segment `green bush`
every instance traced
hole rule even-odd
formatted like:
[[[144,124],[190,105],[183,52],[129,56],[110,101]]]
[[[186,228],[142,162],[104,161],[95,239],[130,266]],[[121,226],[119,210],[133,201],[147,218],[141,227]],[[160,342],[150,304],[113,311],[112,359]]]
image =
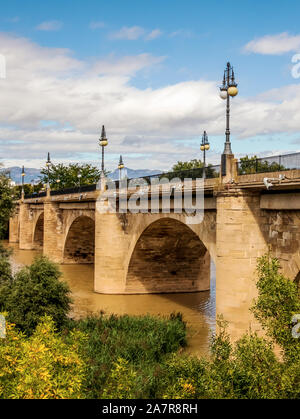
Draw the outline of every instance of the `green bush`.
[[[61,329],[66,322],[71,300],[69,295],[70,291],[68,285],[60,280],[61,274],[57,266],[45,257],[40,257],[35,259],[31,266],[25,267],[18,272],[10,282],[0,287],[0,310],[8,313],[8,321],[15,324],[22,331],[29,335],[33,333],[42,316],[48,315],[52,318],[55,324],[56,328]]]
[[[9,293],[9,286],[8,286],[11,282],[13,277],[12,275],[12,271],[10,262],[9,257],[11,253],[8,249],[5,248],[1,242],[0,243],[0,311],[4,309],[4,305],[8,297]]]
[[[0,286],[7,283],[12,280],[12,271],[10,262],[9,257],[11,253],[11,251],[10,251],[4,247],[2,243],[0,241]]]
[[[131,373],[134,369],[134,373],[136,388],[127,390],[141,397],[149,397],[151,392],[151,383],[153,379],[154,370],[164,358],[166,354],[174,352],[186,344],[186,327],[180,315],[171,315],[169,319],[150,316],[114,316],[116,315],[106,316],[102,313],[99,317],[94,316],[77,321],[70,322],[70,327],[78,329],[88,336],[88,341],[82,349],[88,366],[88,374],[86,384],[87,397],[100,398],[104,390],[112,386],[111,381],[115,381],[115,376],[110,376],[120,359],[124,361],[128,367]],[[121,368],[125,367],[123,362]]]
[[[279,271],[280,267],[279,261],[275,258],[271,258],[268,254],[258,260],[258,272],[259,278],[257,285],[259,296],[253,308],[254,315],[259,321],[266,332],[281,348],[286,361],[300,361],[300,339],[295,339],[292,335],[291,331],[292,327],[292,318],[294,314],[300,314],[300,302],[297,285],[296,283],[284,277]]]
[[[139,385],[137,385],[138,379],[137,373],[133,367],[125,359],[119,358],[114,363],[110,373],[105,383],[104,388],[102,392],[102,398],[107,399],[132,399],[139,398],[140,394],[138,392]]]

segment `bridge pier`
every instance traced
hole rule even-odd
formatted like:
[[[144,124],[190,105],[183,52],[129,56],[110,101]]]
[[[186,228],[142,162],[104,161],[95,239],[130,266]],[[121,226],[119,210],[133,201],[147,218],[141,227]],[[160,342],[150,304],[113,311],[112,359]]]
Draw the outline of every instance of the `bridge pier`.
[[[63,223],[61,211],[58,203],[52,202],[48,198],[44,203],[44,233],[43,250],[43,254],[48,257],[53,261],[57,263],[63,263],[64,236],[63,231]]]
[[[123,294],[125,287],[125,276],[124,272],[126,251],[128,251],[128,239],[125,235],[118,217],[117,214],[110,213],[104,214],[96,210],[95,213],[95,254],[94,275],[95,279],[94,284],[94,291],[99,293],[110,294]]]
[[[267,251],[267,244],[261,229],[261,222],[260,199],[259,194],[253,194],[236,189],[217,193],[217,222],[216,243],[217,247],[216,270],[216,315],[222,315],[229,323],[229,331],[233,339],[239,338],[250,326],[252,330],[259,330],[259,326],[249,310],[257,293],[255,281],[255,271],[258,258]]]
[[[19,241],[19,230],[20,226],[19,219],[19,208],[17,208],[12,216],[9,221],[9,242],[12,243],[18,243]]]
[[[22,250],[32,250],[33,238],[33,228],[34,230],[33,216],[32,212],[30,209],[30,205],[23,202],[21,202],[20,205],[19,216],[20,220],[19,243],[19,248]]]

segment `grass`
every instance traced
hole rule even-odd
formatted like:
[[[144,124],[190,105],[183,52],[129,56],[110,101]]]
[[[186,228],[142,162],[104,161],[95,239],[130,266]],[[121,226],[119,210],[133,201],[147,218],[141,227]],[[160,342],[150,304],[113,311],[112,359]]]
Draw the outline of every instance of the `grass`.
[[[113,315],[107,316],[103,313],[98,316],[92,316],[77,321],[71,320],[68,329],[78,328],[88,336],[82,351],[87,367],[87,375],[84,392],[87,398],[100,398],[112,371],[118,359],[125,360],[129,369],[133,370],[139,382],[136,395],[150,397],[153,392],[151,378],[155,377],[155,371],[168,355],[176,352],[186,345],[186,326],[182,319],[181,314],[173,314],[168,318],[147,316],[131,316],[125,315],[121,316]]]

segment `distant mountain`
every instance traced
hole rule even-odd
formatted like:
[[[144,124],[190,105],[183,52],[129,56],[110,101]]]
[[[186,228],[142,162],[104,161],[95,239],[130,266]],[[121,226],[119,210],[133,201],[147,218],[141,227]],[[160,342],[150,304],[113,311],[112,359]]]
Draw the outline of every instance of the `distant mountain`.
[[[133,169],[127,168],[125,167],[122,171],[122,176],[125,176],[130,179],[133,178],[140,178],[145,176],[149,176],[159,174],[162,172],[158,170],[140,169],[135,170]],[[108,175],[108,177],[114,180],[119,180],[119,169],[116,169],[116,170]]]
[[[22,172],[22,168],[20,167],[15,166],[13,167],[7,168],[3,168],[2,171],[3,171],[10,174],[10,178],[17,184],[21,184],[22,182],[22,178],[21,176]],[[24,182],[26,183],[30,183],[33,181],[37,181],[39,180],[39,176],[41,176],[40,171],[39,169],[31,168],[25,168],[25,175]]]
[[[137,178],[145,176],[149,176],[161,173],[161,171],[157,170],[152,170],[142,169],[136,170],[128,168],[123,168],[123,176],[125,175],[129,178]],[[22,180],[21,178],[22,168],[16,166],[8,168],[4,168],[1,170],[10,173],[10,178],[17,184],[21,184]],[[39,169],[31,168],[25,168],[25,176],[24,183],[30,183],[33,181],[38,181],[41,174]],[[115,171],[109,174],[109,177],[114,180],[119,180],[119,171],[117,168]]]

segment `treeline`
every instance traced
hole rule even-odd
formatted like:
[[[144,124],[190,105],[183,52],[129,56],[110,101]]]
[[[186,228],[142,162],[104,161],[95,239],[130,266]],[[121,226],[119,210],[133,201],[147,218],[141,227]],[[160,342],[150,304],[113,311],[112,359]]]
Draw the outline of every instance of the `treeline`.
[[[99,181],[101,172],[98,168],[90,164],[78,164],[78,163],[66,165],[61,163],[57,164],[50,163],[49,167],[45,167],[41,169],[41,174],[40,181],[35,184],[24,184],[24,190],[25,196],[40,192],[46,190],[46,185],[49,183],[51,189],[56,190],[77,187],[86,185],[95,184]],[[19,199],[21,196],[22,185],[18,185],[14,189],[17,196]]]
[[[185,354],[183,349],[186,345],[186,326],[180,314],[174,314],[167,318],[148,316],[121,316],[100,314],[80,320],[69,319],[71,301],[69,288],[61,279],[61,275],[57,266],[44,257],[36,259],[31,266],[23,268],[16,275],[12,274],[7,250],[1,247],[0,258],[0,308],[7,320],[6,339],[0,339],[0,398],[7,398],[245,398],[249,399],[264,398],[300,398],[300,340],[292,336],[292,316],[300,312],[300,305],[297,285],[280,274],[278,261],[265,256],[258,260],[258,297],[252,311],[265,330],[268,338],[262,338],[251,332],[246,333],[236,344],[232,344],[226,330],[226,323],[219,319],[219,334],[212,339],[210,359],[202,359]],[[273,347],[275,343],[281,348],[282,356],[280,360],[275,356]]]

